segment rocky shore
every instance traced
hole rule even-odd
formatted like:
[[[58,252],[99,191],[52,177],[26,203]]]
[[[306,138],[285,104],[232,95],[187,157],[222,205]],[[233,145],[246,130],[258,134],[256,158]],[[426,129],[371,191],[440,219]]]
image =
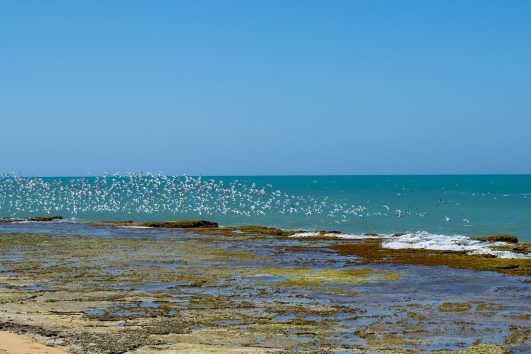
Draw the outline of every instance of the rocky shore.
[[[5,222],[0,230],[0,331],[22,334],[71,353],[267,353],[299,351],[305,353],[351,353],[366,352],[403,353],[426,352],[449,353],[454,352],[523,353],[531,349],[529,335],[529,259],[508,259],[454,252],[417,249],[394,250],[383,247],[381,235],[371,234],[364,238],[347,240],[338,232],[325,231],[296,236],[302,232],[255,226],[222,227],[207,221],[186,221],[158,223],[106,222],[85,224],[52,222]],[[528,247],[524,244],[507,242],[516,247]]]

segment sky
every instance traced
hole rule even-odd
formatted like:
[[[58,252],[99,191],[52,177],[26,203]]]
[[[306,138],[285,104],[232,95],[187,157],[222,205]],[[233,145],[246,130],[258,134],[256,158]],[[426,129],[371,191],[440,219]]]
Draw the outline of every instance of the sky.
[[[55,1],[3,0],[0,7],[0,173],[19,172],[23,175],[54,176],[86,176],[109,172],[150,171],[171,174],[220,175],[441,174],[531,173],[531,1],[438,1],[411,0],[325,1],[117,1]]]

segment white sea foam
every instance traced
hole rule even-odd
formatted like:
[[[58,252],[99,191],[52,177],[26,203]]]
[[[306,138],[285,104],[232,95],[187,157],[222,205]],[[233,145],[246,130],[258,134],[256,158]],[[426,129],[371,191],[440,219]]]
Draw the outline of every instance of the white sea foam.
[[[531,255],[491,249],[494,246],[507,246],[510,244],[503,242],[488,242],[476,240],[466,236],[458,235],[448,236],[450,235],[434,234],[424,231],[420,231],[396,236],[392,235],[378,235],[378,236],[359,234],[348,234],[309,232],[297,233],[289,237],[296,237],[300,238],[309,237],[326,237],[355,240],[368,239],[383,239],[382,247],[392,249],[421,249],[445,251],[463,251],[470,255],[478,255],[483,254],[488,255],[492,255],[499,258],[518,258],[531,259]]]
[[[142,229],[149,229],[153,227],[147,226],[130,225],[123,225],[121,226],[117,226],[120,227],[125,228]]]
[[[308,232],[300,232],[302,233],[297,233],[290,236],[291,237],[325,237],[345,239],[370,239],[381,238],[382,236],[367,235],[361,234],[352,234],[334,233],[330,233]]]
[[[320,236],[321,234],[317,232],[299,232],[301,233],[296,233],[290,236],[291,237],[313,237]]]
[[[466,236],[458,235],[449,236],[447,235],[433,234],[423,231],[420,232],[408,233],[398,236],[388,236],[381,247],[393,249],[423,249],[447,251],[464,251],[471,255],[478,254],[487,254],[495,256],[499,258],[523,258],[530,259],[531,255],[526,254],[522,254],[506,251],[493,250],[491,246],[507,246],[508,244],[504,242],[498,242],[492,243],[472,239]]]

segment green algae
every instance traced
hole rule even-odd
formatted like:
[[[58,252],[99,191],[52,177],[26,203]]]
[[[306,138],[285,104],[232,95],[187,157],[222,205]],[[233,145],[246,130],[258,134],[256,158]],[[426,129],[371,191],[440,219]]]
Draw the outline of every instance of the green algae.
[[[19,222],[25,221],[44,222],[48,222],[57,220],[61,220],[64,218],[63,217],[59,215],[54,215],[56,216],[40,216],[36,217],[20,218],[6,218],[0,219],[0,223],[4,223]]]
[[[531,334],[529,328],[529,326],[524,324],[523,326],[510,326],[510,332],[505,338],[504,343],[509,346],[522,346],[529,345],[531,338]]]
[[[476,305],[476,311],[499,311],[504,309],[506,307],[499,305],[490,303],[480,302],[471,302]]]
[[[177,343],[169,345],[164,345],[152,346],[152,348],[142,350],[142,354],[147,354],[163,352],[179,353],[202,354],[252,354],[271,353],[280,352],[280,349],[244,346],[234,346],[209,344],[193,343]]]
[[[131,226],[147,227],[156,228],[166,228],[187,229],[218,228],[218,223],[205,220],[185,220],[163,221],[155,221],[139,222],[135,222],[131,220],[104,220],[102,221],[93,221],[85,222],[85,224],[96,226],[112,226],[116,227]]]
[[[0,236],[0,252],[21,258],[16,262],[0,261],[0,265],[12,275],[1,277],[0,281],[13,288],[0,288],[6,302],[0,301],[0,322],[7,320],[56,331],[58,339],[70,341],[69,349],[75,353],[93,353],[91,343],[101,352],[116,343],[116,348],[145,353],[158,350],[189,352],[248,352],[300,351],[304,352],[365,351],[397,353],[419,351],[415,346],[427,343],[429,336],[447,333],[422,327],[441,317],[454,328],[466,327],[468,332],[474,324],[465,324],[461,317],[448,321],[448,314],[435,307],[416,304],[382,304],[390,313],[376,316],[360,306],[334,303],[336,298],[343,295],[370,300],[371,294],[360,288],[366,285],[398,281],[405,276],[400,272],[349,265],[337,266],[333,263],[320,262],[321,257],[333,254],[329,243],[309,241],[305,247],[300,240],[291,240],[287,247],[284,239],[280,245],[264,241],[258,247],[252,238],[241,238],[239,234],[196,237],[188,234],[160,239],[147,237],[121,238],[74,237],[39,234],[10,234]],[[477,311],[448,312],[451,316],[472,315],[479,311],[498,311],[493,303],[485,302],[485,309],[478,303],[470,303]],[[514,329],[513,342],[523,341],[522,331]],[[299,257],[309,254],[314,255],[301,263]],[[359,324],[346,326],[344,318]],[[47,285],[49,290],[39,290],[40,285]],[[79,336],[69,336],[73,332],[78,332]],[[205,229],[201,235],[208,235]]]
[[[341,245],[334,245],[334,249],[343,254],[351,254],[363,257],[368,262],[383,262],[405,264],[442,265],[458,268],[467,268],[477,270],[497,271],[508,275],[531,275],[531,259],[503,259],[488,255],[469,255],[463,252],[447,251],[437,251],[421,249],[405,249],[397,250],[381,248],[381,240],[374,240],[365,242],[352,242]],[[179,220],[175,221],[147,222],[120,221],[92,222],[93,225],[128,226],[158,227],[183,229],[194,233],[206,235],[220,235],[234,237],[291,237],[305,230],[295,231],[257,225],[227,226],[220,226],[214,222],[203,220]],[[490,242],[504,242],[508,245],[491,246],[492,250],[508,251],[516,253],[527,254],[531,253],[531,243],[518,243],[518,238],[513,235],[497,235],[472,237],[472,239]],[[311,237],[312,241],[340,239],[341,231],[318,231],[316,236]],[[367,233],[363,235],[377,237],[382,235],[376,233]],[[396,236],[403,235],[396,232]]]
[[[386,323],[381,321],[377,321],[368,326],[363,330],[356,331],[355,334],[367,342],[367,346],[370,350],[378,352],[394,352],[398,353],[413,352],[419,352],[419,350],[407,350],[402,348],[417,344],[421,344],[421,340],[414,338],[408,338],[402,334],[389,332],[386,327]],[[397,325],[404,326],[401,323]]]
[[[444,312],[462,312],[469,311],[472,307],[473,306],[469,303],[465,303],[447,302],[443,302],[438,308],[439,311]]]
[[[420,313],[413,311],[409,311],[408,310],[407,315],[410,319],[421,321],[427,320],[427,317],[424,315]]]
[[[497,251],[506,251],[519,254],[530,254],[531,252],[531,243],[511,243],[501,246],[490,246],[491,249]]]
[[[330,247],[335,250],[341,255],[350,255],[359,257],[359,264],[381,263],[422,265],[433,266],[446,266],[454,268],[462,268],[485,271],[494,271],[510,275],[521,276],[531,276],[531,259],[518,259],[497,258],[487,255],[469,255],[463,252],[429,250],[423,249],[397,249],[383,248],[380,240],[373,240],[372,241],[341,243],[334,244]]]
[[[501,234],[497,235],[485,236],[479,236],[471,237],[472,239],[481,241],[494,242],[501,242],[518,243],[518,237],[513,235]]]
[[[288,231],[276,228],[262,226],[254,225],[244,225],[240,226],[225,227],[221,229],[233,232],[241,232],[250,235],[254,234],[263,235],[284,236],[288,236],[292,235],[296,233],[295,231]]]
[[[218,227],[218,223],[205,220],[180,220],[176,221],[154,222],[143,222],[135,223],[135,225],[139,226],[159,228],[180,228],[184,229],[197,228],[209,228]]]
[[[287,279],[279,281],[277,280],[272,281],[273,286],[297,286],[301,287],[310,286],[319,286],[333,284],[361,284],[369,281],[388,280],[396,280],[402,277],[399,273],[391,272],[380,272],[365,268],[361,269],[355,269],[333,270],[335,269],[318,270],[310,268],[296,268],[274,267],[265,267],[261,268],[250,268],[239,273],[245,276],[249,276],[260,277],[264,276],[271,277],[282,277]]]
[[[471,346],[465,350],[461,351],[457,351],[457,353],[462,354],[506,354],[510,352],[506,350],[502,346],[493,344],[480,343],[476,343]]]
[[[33,217],[27,218],[28,221],[45,222],[57,220],[62,220],[63,218],[64,217],[60,216],[56,215],[58,216],[49,216],[37,217]]]

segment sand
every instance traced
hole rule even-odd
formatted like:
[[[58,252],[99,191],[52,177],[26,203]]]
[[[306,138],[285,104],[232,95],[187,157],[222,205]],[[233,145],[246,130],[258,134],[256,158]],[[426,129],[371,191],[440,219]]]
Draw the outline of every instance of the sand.
[[[60,349],[51,347],[41,344],[30,338],[8,332],[0,331],[0,354],[68,354],[67,352]]]

